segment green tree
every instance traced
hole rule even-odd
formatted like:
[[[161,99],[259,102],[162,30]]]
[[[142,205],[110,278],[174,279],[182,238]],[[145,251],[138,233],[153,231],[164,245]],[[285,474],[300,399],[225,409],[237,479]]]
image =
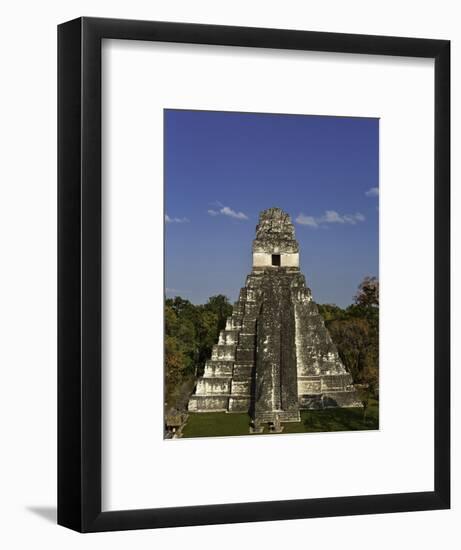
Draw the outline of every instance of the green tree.
[[[342,309],[338,306],[334,304],[317,304],[319,312],[323,317],[327,326],[332,321],[336,320],[345,319],[347,315],[346,311]]]
[[[176,331],[178,320],[176,313],[172,307],[172,306],[166,303],[165,308],[165,331],[166,335],[175,335]]]
[[[204,308],[202,308],[200,312],[199,321],[197,327],[197,342],[198,346],[197,367],[197,375],[199,376],[203,374],[203,368],[207,359],[211,358],[212,347],[217,341],[217,333],[219,333],[218,326],[218,318],[217,314]]]
[[[336,346],[339,354],[346,368],[351,374],[355,383],[363,384],[364,388],[361,392],[364,400],[368,402],[370,396],[377,396],[379,384],[379,283],[377,277],[365,277],[359,286],[353,304],[344,309],[332,304],[318,305],[319,311],[325,319],[325,323]]]
[[[351,374],[355,382],[361,381],[362,377],[362,372],[367,362],[367,356],[370,339],[370,328],[368,322],[364,319],[352,318],[343,320],[335,320],[329,326],[329,331],[332,338],[337,347],[340,356],[346,368]]]
[[[226,320],[232,313],[232,306],[224,295],[211,296],[204,305],[194,305],[190,301],[178,296],[165,300],[165,372],[167,392],[167,402],[176,408],[178,401],[184,401],[182,394],[193,378],[202,374],[206,360],[210,358],[213,346],[217,341],[219,333],[225,326]]]
[[[169,394],[176,388],[183,378],[183,372],[185,367],[183,354],[181,350],[179,341],[174,337],[166,335],[165,338],[165,371],[166,393]]]
[[[377,278],[378,277],[366,276],[360,284],[357,293],[354,298],[355,299],[355,303],[361,306],[370,307],[370,306],[375,307],[379,306],[379,282]]]
[[[217,325],[216,330],[217,332],[216,337],[219,333],[219,332],[225,328],[227,319],[232,313],[233,308],[226,296],[220,294],[215,296],[210,297],[204,307],[208,311],[214,313],[217,317]]]

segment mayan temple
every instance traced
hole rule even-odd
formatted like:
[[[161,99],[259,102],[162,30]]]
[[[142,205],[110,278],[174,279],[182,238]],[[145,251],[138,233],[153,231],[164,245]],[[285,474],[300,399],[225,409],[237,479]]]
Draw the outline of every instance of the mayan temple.
[[[234,307],[233,312],[213,349],[211,359],[206,362],[204,374],[198,381],[188,406],[189,411],[198,412],[224,411],[229,412],[250,412],[254,431],[259,431],[264,423],[268,423],[277,430],[283,422],[295,422],[300,420],[300,409],[361,406],[350,376],[342,363],[299,267],[299,247],[290,217],[278,207],[261,212],[253,246],[253,267]]]

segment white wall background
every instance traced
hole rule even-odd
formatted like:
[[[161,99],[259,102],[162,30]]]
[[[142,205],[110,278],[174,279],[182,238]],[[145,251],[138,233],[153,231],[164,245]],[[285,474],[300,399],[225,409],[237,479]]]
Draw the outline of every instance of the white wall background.
[[[0,164],[0,232],[2,260],[0,274],[0,363],[1,373],[0,414],[2,431],[0,461],[0,541],[4,548],[44,547],[49,548],[123,548],[127,546],[167,548],[249,548],[253,545],[275,548],[292,544],[346,549],[367,546],[383,549],[390,546],[428,548],[452,545],[459,537],[461,483],[456,467],[460,437],[457,427],[461,408],[456,401],[460,377],[456,370],[461,348],[453,342],[453,509],[448,511],[188,528],[152,531],[87,535],[82,536],[54,525],[56,482],[56,98],[56,24],[81,15],[305,29],[310,30],[445,38],[452,39],[453,152],[461,146],[459,135],[461,116],[456,97],[460,95],[461,66],[459,62],[461,17],[455,1],[389,1],[382,5],[364,0],[305,2],[268,0],[260,2],[245,0],[218,2],[210,0],[178,0],[174,2],[86,0],[9,3],[2,11],[1,53],[2,57],[1,116],[2,160]],[[453,217],[453,280],[459,279],[459,241],[455,238],[461,229],[461,221]],[[453,213],[459,211],[461,199],[456,183],[459,178],[459,161],[453,156]],[[460,327],[459,316],[460,290],[453,287],[453,341]],[[408,217],[418,216],[418,200],[415,196],[415,207]]]

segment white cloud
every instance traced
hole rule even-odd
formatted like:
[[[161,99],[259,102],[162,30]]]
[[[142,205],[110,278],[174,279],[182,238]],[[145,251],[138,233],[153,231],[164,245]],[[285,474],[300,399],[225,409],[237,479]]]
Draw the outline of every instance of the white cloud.
[[[165,222],[168,223],[188,223],[189,221],[189,219],[184,217],[185,218],[181,218],[175,217],[171,218],[168,214],[165,214]]]
[[[379,188],[377,187],[373,187],[371,188],[365,192],[365,195],[368,197],[375,197],[379,196]]]
[[[320,219],[325,223],[345,223],[345,219],[339,215],[336,211],[332,210],[328,210],[324,213],[326,214]]]
[[[219,210],[215,210],[211,209],[208,210],[208,214],[212,216],[224,215],[235,219],[243,220],[247,220],[248,216],[242,212],[238,212],[227,206],[223,206]]]
[[[340,215],[337,211],[331,210],[327,210],[324,215],[319,217],[310,216],[300,213],[295,220],[298,224],[316,228],[325,225],[334,223],[356,225],[357,223],[365,221],[365,216],[360,213]]]
[[[221,213],[227,216],[237,219],[248,219],[248,217],[242,212],[237,212],[228,207],[224,207],[221,209]]]
[[[299,214],[295,221],[299,224],[301,225],[305,225],[313,227],[318,227],[318,224],[316,220],[313,216],[306,216],[303,214]]]

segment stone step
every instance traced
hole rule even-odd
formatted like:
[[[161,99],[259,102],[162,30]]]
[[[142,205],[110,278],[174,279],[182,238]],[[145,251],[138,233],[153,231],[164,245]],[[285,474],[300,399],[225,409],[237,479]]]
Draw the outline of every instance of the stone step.
[[[248,316],[257,316],[259,312],[260,308],[260,304],[259,304],[255,302],[246,302],[245,305],[244,311],[245,317]]]
[[[220,360],[208,359],[205,364],[205,366],[218,366],[218,365],[222,367],[230,367],[232,368],[234,364],[234,360]]]
[[[338,355],[336,353],[333,357],[327,356],[319,357],[317,353],[303,351],[299,356],[297,367],[298,376],[303,377],[315,375],[316,376],[339,376],[348,374],[345,369]]]
[[[253,349],[256,345],[256,335],[253,333],[245,333],[241,331],[239,334],[238,338],[238,342],[239,346],[246,347],[253,347]]]
[[[238,345],[235,351],[235,361],[240,363],[241,362],[253,362],[255,359],[255,348],[244,348]]]
[[[241,326],[241,331],[244,333],[255,333],[256,329],[256,316],[252,317],[247,317],[244,318],[244,319]]]
[[[262,278],[263,273],[261,271],[257,271],[255,272],[251,272],[248,276],[247,274],[246,282],[246,286],[247,288],[260,289]]]
[[[251,379],[243,380],[237,380],[234,378],[231,383],[231,394],[232,396],[241,395],[246,395],[250,396],[251,383]]]
[[[250,407],[251,400],[250,397],[240,396],[230,396],[229,401],[229,412],[248,412]]]
[[[239,335],[239,331],[234,329],[233,330],[229,330],[225,329],[226,330],[221,330],[219,336],[218,345],[234,345],[238,343]]]
[[[212,353],[212,360],[224,360],[231,361],[235,359],[235,353],[236,345],[231,345],[217,344],[213,346]]]
[[[253,375],[254,369],[254,363],[250,363],[246,364],[239,363],[234,365],[233,372],[233,379],[242,380],[247,379],[251,379]]]
[[[320,394],[305,394],[299,396],[299,406],[301,410],[320,409],[342,407],[361,407],[363,406],[355,389],[344,391],[331,391]]]
[[[197,381],[196,390],[196,395],[226,395],[230,394],[231,380],[230,378],[201,378]]]
[[[188,406],[188,410],[191,412],[221,412],[229,410],[229,396],[204,396],[192,395],[189,401]]]
[[[244,314],[244,303],[242,302],[236,302],[233,307],[233,312],[232,316],[238,317],[242,317]]]
[[[241,330],[242,320],[241,318],[233,317],[229,317],[226,321],[226,330],[234,330],[239,331]]]
[[[298,376],[298,394],[319,394],[328,391],[344,391],[352,388],[352,376],[348,373],[340,373],[342,374],[327,375],[315,376],[317,377],[309,376]]]
[[[250,303],[255,303],[258,297],[258,291],[254,288],[246,286],[240,290],[239,299],[239,303],[249,304]]]
[[[309,394],[320,394],[322,385],[321,383],[321,379],[303,378],[298,376],[298,395]]]
[[[231,377],[233,373],[233,361],[226,362],[216,361],[207,361],[204,372],[203,376],[204,378]]]

